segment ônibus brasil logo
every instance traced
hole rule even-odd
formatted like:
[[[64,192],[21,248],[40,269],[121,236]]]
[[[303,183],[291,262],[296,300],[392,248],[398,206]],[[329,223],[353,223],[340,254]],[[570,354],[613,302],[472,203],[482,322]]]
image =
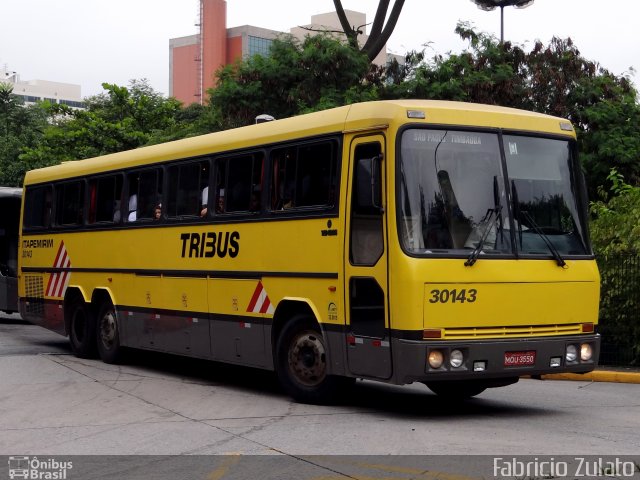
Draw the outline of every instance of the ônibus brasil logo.
[[[64,480],[68,478],[67,473],[73,468],[72,461],[60,461],[50,458],[43,460],[38,459],[38,457],[18,456],[10,456],[8,460],[9,474],[9,479],[58,480]]]

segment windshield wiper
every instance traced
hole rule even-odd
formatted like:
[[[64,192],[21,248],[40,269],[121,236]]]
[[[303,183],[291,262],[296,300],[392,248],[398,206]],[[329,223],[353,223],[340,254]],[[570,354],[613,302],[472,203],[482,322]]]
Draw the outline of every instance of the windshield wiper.
[[[556,261],[557,265],[560,267],[565,267],[566,263],[562,256],[553,244],[549,238],[542,230],[527,211],[521,210],[520,212],[521,216],[525,218],[529,223],[533,229],[542,239],[546,245]]]
[[[496,205],[496,207],[487,210],[484,218],[479,223],[486,223],[487,226],[482,235],[478,243],[465,262],[464,265],[469,267],[475,264],[481,252],[485,242],[490,232],[496,225],[498,221],[502,207],[501,205]]]

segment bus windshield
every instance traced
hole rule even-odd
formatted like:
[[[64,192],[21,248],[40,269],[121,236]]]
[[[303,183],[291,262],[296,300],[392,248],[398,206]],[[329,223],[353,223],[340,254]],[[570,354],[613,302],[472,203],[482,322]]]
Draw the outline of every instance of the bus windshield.
[[[400,159],[399,220],[400,236],[404,250],[413,255],[441,253],[468,254],[469,250],[481,249],[484,254],[512,255],[516,251],[523,255],[548,257],[554,248],[561,255],[586,255],[588,250],[584,228],[579,213],[578,184],[573,169],[569,141],[514,135],[499,137],[497,133],[461,131],[409,129],[402,133]],[[506,172],[501,161],[501,148],[506,160]],[[511,230],[515,232],[513,246]]]

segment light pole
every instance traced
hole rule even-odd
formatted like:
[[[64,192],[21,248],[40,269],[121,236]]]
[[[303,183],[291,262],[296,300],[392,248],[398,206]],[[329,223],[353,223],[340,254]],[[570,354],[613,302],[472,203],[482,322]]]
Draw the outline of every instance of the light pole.
[[[531,5],[535,0],[470,0],[473,2],[481,9],[487,11],[491,11],[498,7],[500,8],[501,14],[501,35],[500,39],[501,45],[504,41],[504,6],[513,6],[517,8],[525,8]]]

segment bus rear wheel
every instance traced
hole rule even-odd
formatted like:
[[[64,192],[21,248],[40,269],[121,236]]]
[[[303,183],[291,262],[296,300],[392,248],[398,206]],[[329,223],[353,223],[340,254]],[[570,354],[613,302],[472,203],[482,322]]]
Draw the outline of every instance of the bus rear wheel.
[[[458,381],[439,381],[435,382],[425,382],[426,386],[433,392],[439,396],[451,400],[461,400],[477,396],[486,390],[487,386],[482,383]]]
[[[70,301],[69,310],[70,314],[69,331],[69,336],[73,354],[80,358],[94,358],[96,346],[95,339],[95,323],[86,304],[83,299],[79,297],[75,297]]]
[[[109,302],[103,302],[100,306],[97,317],[97,345],[99,355],[103,362],[110,364],[116,364],[122,362],[123,353],[123,349],[120,344],[119,331],[117,316],[114,306]]]
[[[334,400],[339,390],[349,379],[328,375],[327,357],[325,341],[314,319],[308,315],[296,315],[284,327],[278,339],[276,349],[276,369],[279,380],[284,390],[297,401],[304,403],[317,404],[328,403]]]

